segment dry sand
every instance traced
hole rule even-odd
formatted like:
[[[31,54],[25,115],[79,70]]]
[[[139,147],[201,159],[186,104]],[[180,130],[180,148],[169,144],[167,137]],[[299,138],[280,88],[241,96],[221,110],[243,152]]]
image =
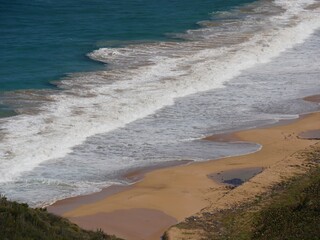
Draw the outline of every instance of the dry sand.
[[[84,226],[89,229],[95,229],[100,228],[104,230],[105,232],[120,236],[126,239],[150,239],[156,236],[161,236],[168,227],[177,223],[176,219],[167,215],[162,212],[157,210],[147,209],[140,209],[132,208],[134,209],[122,210],[118,210],[108,213],[99,213],[85,217],[78,217],[70,218],[71,221],[81,226]],[[126,226],[125,228],[122,226]],[[153,226],[157,226],[156,228]]]
[[[313,113],[301,117],[296,121],[292,121],[285,125],[280,125],[237,132],[224,138],[220,135],[206,140],[238,140],[259,143],[264,147],[259,151],[248,155],[227,158],[205,162],[167,168],[146,173],[143,179],[129,188],[103,198],[92,199],[87,203],[82,199],[87,197],[72,198],[73,207],[65,208],[63,215],[85,228],[92,229],[101,228],[107,232],[128,239],[159,239],[164,230],[176,222],[195,214],[205,208],[225,208],[247,200],[266,191],[272,185],[283,179],[303,170],[303,159],[296,157],[295,153],[316,144],[319,140],[308,140],[297,137],[301,133],[320,129],[320,113]],[[242,185],[232,190],[220,182],[211,180],[208,176],[220,172],[249,168],[264,168],[263,172],[257,175]],[[178,229],[173,228],[169,233],[172,239],[182,239]],[[54,212],[58,208],[63,208],[63,201],[53,205],[49,210]],[[191,239],[197,239],[191,235]],[[81,204],[76,204],[79,200]]]

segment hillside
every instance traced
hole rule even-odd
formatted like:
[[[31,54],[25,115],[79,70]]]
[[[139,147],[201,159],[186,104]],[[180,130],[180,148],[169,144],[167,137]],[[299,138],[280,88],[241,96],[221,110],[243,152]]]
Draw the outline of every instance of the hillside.
[[[121,240],[113,236],[106,235],[102,231],[98,230],[94,232],[84,230],[67,220],[49,213],[44,209],[35,209],[31,208],[26,204],[22,204],[15,202],[9,201],[4,197],[0,197],[0,239],[5,240],[31,240],[35,239],[48,240],[100,240]]]

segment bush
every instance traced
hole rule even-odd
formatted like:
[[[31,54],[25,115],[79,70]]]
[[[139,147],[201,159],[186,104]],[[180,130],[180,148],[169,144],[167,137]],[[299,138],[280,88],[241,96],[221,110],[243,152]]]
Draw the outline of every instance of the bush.
[[[104,234],[102,230],[92,231],[87,231],[82,229],[76,225],[65,219],[47,212],[45,209],[35,209],[29,208],[27,204],[20,204],[16,202],[9,201],[4,197],[0,197],[0,239],[7,240],[31,240],[35,239],[48,240],[96,240],[117,240],[118,238]]]

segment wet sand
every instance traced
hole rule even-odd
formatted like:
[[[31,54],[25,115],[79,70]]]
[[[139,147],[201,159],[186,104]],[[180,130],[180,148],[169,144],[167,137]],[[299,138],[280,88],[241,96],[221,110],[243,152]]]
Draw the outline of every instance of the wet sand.
[[[311,96],[305,97],[304,100],[307,101],[316,103],[320,103],[320,95],[313,95]]]
[[[213,141],[216,142],[237,142],[241,140],[234,134],[236,133],[225,133],[223,134],[217,134],[210,136],[204,138],[203,140]]]
[[[313,131],[309,131],[303,132],[299,134],[299,138],[303,139],[307,139],[320,140],[320,130],[311,130]]]
[[[67,198],[59,201],[54,204],[47,207],[47,210],[52,213],[59,215],[64,215],[62,214],[66,212],[76,208],[84,204],[92,203],[103,199],[107,197],[126,190],[130,189],[133,185],[113,185],[103,189],[102,191],[90,194]],[[160,163],[156,165],[148,167],[142,167],[131,169],[123,174],[121,177],[125,180],[129,182],[134,183],[142,180],[145,174],[152,171],[170,167],[189,164],[194,161],[188,160],[182,160],[180,161],[172,161]]]
[[[320,113],[312,113],[290,122],[286,125],[279,125],[242,131],[232,134],[232,140],[260,143],[263,147],[260,151],[247,155],[232,157],[211,161],[161,169],[146,173],[142,180],[122,191],[104,197],[102,195],[85,203],[85,198],[92,198],[93,195],[73,198],[74,206],[63,209],[63,200],[51,206],[49,210],[55,212],[55,209],[60,208],[60,213],[85,228],[92,229],[101,228],[107,232],[128,239],[159,239],[164,230],[176,222],[195,214],[205,208],[224,208],[247,200],[266,191],[271,186],[284,178],[303,171],[303,160],[294,154],[315,144],[319,141],[299,138],[299,133],[319,130],[320,124]],[[240,186],[231,190],[219,181],[214,181],[207,176],[215,174],[249,168],[264,169],[262,173],[256,175]],[[171,239],[179,239],[178,234]],[[161,219],[160,224],[157,219]]]

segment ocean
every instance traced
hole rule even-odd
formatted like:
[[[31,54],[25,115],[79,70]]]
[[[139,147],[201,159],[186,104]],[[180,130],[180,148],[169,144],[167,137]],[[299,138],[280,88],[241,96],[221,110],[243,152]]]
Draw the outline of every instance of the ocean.
[[[0,193],[11,199],[26,202],[33,206],[43,206],[64,198],[98,191],[113,184],[132,184],[122,176],[130,170],[169,164],[181,161],[202,161],[257,151],[262,147],[257,143],[236,142],[232,143],[212,142],[201,140],[205,136],[274,123],[282,119],[295,119],[299,114],[319,110],[319,105],[302,101],[303,96],[319,94],[320,60],[320,2],[316,0],[205,1],[156,1],[152,0],[110,1],[62,1],[38,0],[31,3],[19,1],[1,3],[0,10],[1,50],[0,91]]]

